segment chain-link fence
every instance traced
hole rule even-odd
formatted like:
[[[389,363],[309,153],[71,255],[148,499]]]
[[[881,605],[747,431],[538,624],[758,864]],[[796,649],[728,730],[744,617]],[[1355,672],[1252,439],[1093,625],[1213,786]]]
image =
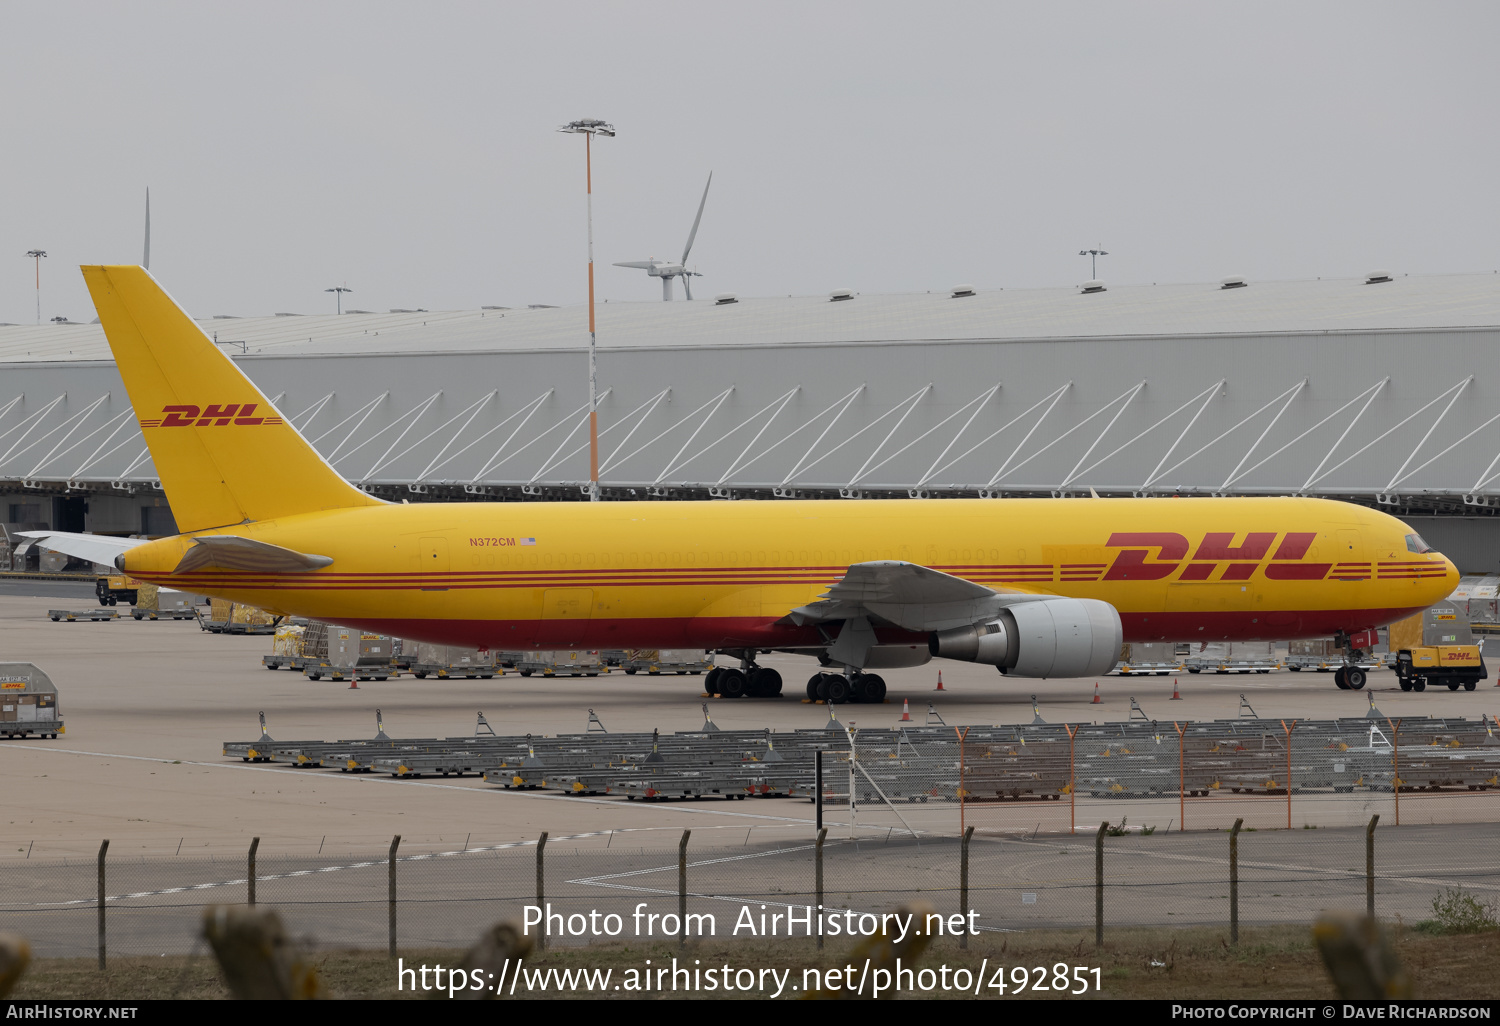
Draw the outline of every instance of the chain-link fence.
[[[696,848],[688,835],[669,848],[580,847],[539,841],[403,855],[398,846],[341,857],[280,854],[262,849],[237,859],[192,857],[38,859],[10,862],[0,880],[0,928],[25,935],[43,957],[179,954],[193,950],[204,906],[251,902],[278,909],[292,934],[323,948],[407,951],[465,947],[496,921],[546,921],[551,945],[678,938],[685,910],[689,937],[756,938],[817,933],[818,913],[850,923],[920,900],[949,917],[972,913],[977,930],[1100,929],[1172,925],[1306,923],[1321,909],[1372,909],[1381,918],[1417,921],[1432,917],[1434,896],[1457,887],[1492,905],[1500,884],[1494,825],[1376,827],[1361,829],[1276,830],[1238,829],[1123,833],[1118,825],[1065,835],[934,837],[839,838]]]

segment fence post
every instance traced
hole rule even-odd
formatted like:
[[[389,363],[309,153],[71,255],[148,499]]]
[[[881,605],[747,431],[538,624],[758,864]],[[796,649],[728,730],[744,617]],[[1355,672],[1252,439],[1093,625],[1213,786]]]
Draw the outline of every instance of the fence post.
[[[966,804],[965,799],[967,794],[964,777],[965,773],[965,739],[970,728],[966,727],[961,731],[955,726],[955,733],[958,737],[959,761],[958,795],[960,808],[960,825],[961,831],[966,829]]]
[[[540,835],[537,843],[536,856],[536,884],[537,906],[544,916],[544,929],[538,933],[535,943],[536,949],[540,952],[546,949],[545,915],[546,911],[545,900],[544,869],[544,851],[548,838],[548,832],[544,831]]]
[[[1069,786],[1070,808],[1070,835],[1076,834],[1076,786],[1075,739],[1079,726],[1066,724],[1065,725],[1069,738]]]
[[[1230,832],[1230,856],[1229,860],[1230,882],[1230,923],[1231,943],[1237,944],[1239,919],[1238,914],[1238,884],[1237,839],[1243,823],[1243,818],[1236,818]]]
[[[969,907],[969,863],[970,843],[975,827],[967,827],[962,835],[961,846],[960,889],[960,912],[968,921]],[[967,951],[969,932],[967,926],[960,937],[959,948]]]
[[[397,851],[402,836],[395,834],[390,846],[388,856],[388,951],[390,959],[396,958],[397,935]]]
[[[1109,824],[1106,820],[1100,826],[1096,834],[1095,853],[1096,884],[1095,891],[1095,909],[1096,947],[1102,947],[1104,923],[1104,839]]]
[[[1298,721],[1294,719],[1288,727],[1286,720],[1280,720],[1286,734],[1287,765],[1286,782],[1287,806],[1287,829],[1292,829],[1292,732]]]
[[[1374,814],[1367,825],[1365,850],[1366,860],[1366,884],[1367,916],[1373,921],[1375,917],[1375,882],[1374,859],[1374,834],[1379,818],[1379,814]]]
[[[1387,716],[1387,721],[1392,731],[1393,761],[1393,778],[1392,782],[1394,805],[1394,825],[1399,827],[1399,791],[1401,784],[1399,776],[1399,729],[1402,721],[1398,719],[1393,721]]]
[[[819,851],[821,851],[821,839],[824,833],[823,822],[823,757],[824,753],[821,748],[815,751],[815,808],[816,822],[815,827],[819,834]]]
[[[824,885],[823,859],[824,843],[826,837],[827,829],[819,826],[815,848],[815,894],[818,913],[818,928],[816,946],[821,951],[824,944],[821,915],[822,917]]]
[[[1180,725],[1174,720],[1173,725],[1179,735],[1179,788],[1180,802],[1179,819],[1180,823],[1179,832],[1185,831],[1185,798],[1186,794],[1185,775],[1185,736],[1186,722]]]
[[[97,881],[98,885],[97,898],[98,955],[98,970],[103,971],[106,967],[106,876],[105,863],[109,840],[104,839],[98,852],[98,862]]]
[[[256,889],[257,876],[256,859],[258,846],[260,838],[255,836],[250,844],[248,859],[247,894],[249,907],[254,908],[257,900]]]
[[[687,860],[686,856],[691,830],[684,830],[679,844],[678,875],[679,947],[684,949],[686,945],[687,885]]]

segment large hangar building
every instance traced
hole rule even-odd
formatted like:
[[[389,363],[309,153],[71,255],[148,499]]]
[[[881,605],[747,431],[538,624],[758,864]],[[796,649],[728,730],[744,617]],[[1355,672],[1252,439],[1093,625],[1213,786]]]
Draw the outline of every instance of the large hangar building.
[[[1329,496],[1382,507],[1407,519],[1470,574],[1500,570],[1500,301],[1500,275],[1373,276],[1352,279],[826,296],[603,304],[598,307],[601,477],[606,498],[965,497],[1264,494]],[[586,311],[578,307],[202,319],[201,326],[351,482],[392,500],[582,498],[588,481]],[[0,326],[0,515],[8,522],[111,533],[168,533],[174,529],[137,421],[98,325]]]

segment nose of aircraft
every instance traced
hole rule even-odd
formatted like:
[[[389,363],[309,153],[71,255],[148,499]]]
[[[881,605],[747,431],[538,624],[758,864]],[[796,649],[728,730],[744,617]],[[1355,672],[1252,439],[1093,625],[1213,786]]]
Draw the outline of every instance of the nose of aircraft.
[[[1441,558],[1446,571],[1443,577],[1439,578],[1435,576],[1431,578],[1432,592],[1427,599],[1429,604],[1443,600],[1453,593],[1458,587],[1461,575],[1453,562],[1445,556],[1435,553]]]

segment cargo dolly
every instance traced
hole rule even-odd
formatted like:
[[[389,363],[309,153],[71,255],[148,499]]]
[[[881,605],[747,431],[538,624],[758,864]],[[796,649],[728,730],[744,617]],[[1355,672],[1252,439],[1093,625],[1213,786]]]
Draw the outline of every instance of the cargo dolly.
[[[62,610],[56,609],[48,610],[47,616],[54,622],[65,620],[70,622],[79,621],[101,621],[119,619],[119,614],[114,608],[102,607],[102,608],[82,610]]]

